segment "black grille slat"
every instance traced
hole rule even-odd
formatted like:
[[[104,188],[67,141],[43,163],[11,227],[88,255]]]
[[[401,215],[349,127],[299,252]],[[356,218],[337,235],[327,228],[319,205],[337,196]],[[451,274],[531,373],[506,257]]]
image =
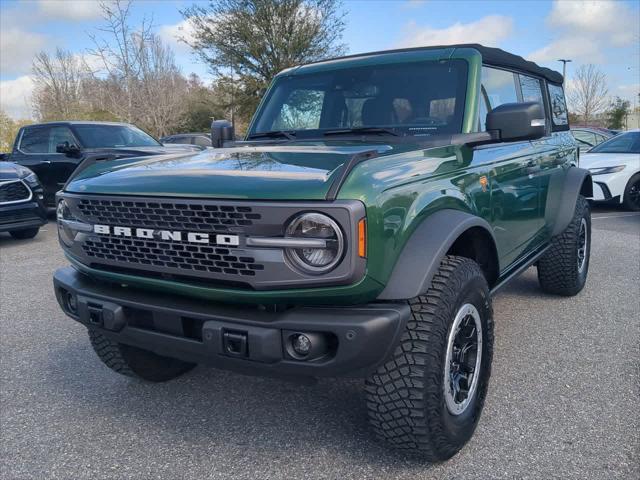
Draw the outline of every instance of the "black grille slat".
[[[0,204],[10,202],[16,202],[26,200],[30,197],[30,192],[28,188],[20,181],[13,182],[0,184]]]
[[[234,255],[231,249],[211,246],[168,244],[154,240],[122,238],[115,238],[107,236],[91,236],[82,246],[85,254],[96,261],[105,260],[117,261],[134,265],[152,265],[171,269],[217,273],[223,272],[230,275],[246,276],[256,276],[256,271],[264,269],[264,265],[258,263],[251,257]]]
[[[185,201],[178,203],[135,201],[137,202],[110,200],[82,199],[77,206],[83,217],[88,223],[122,226],[134,226],[138,228],[165,229],[169,228],[177,230],[201,232],[226,232],[234,228],[251,226],[263,217],[253,211],[251,207],[227,205],[203,205],[196,202],[190,203]]]
[[[0,225],[4,225],[32,220],[38,220],[39,218],[31,211],[25,211],[22,209],[17,211],[0,212]]]

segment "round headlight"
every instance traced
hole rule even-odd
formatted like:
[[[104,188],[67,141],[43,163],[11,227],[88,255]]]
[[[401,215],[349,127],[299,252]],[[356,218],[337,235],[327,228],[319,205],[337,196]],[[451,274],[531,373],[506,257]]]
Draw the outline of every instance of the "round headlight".
[[[295,218],[289,225],[286,231],[286,236],[292,238],[325,240],[324,248],[311,247],[291,248],[287,249],[286,253],[290,261],[297,267],[307,273],[316,274],[326,273],[331,270],[340,262],[344,249],[344,241],[342,231],[335,221],[323,214],[317,213],[305,213]]]

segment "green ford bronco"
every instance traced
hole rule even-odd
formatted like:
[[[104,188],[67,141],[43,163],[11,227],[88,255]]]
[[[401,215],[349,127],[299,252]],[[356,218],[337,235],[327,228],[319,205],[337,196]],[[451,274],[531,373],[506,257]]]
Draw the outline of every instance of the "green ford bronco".
[[[450,458],[469,440],[477,424],[487,392],[494,344],[492,294],[533,264],[543,291],[569,296],[579,293],[585,284],[589,263],[591,177],[578,166],[578,147],[569,131],[561,75],[501,50],[470,44],[371,53],[318,62],[286,70],[275,78],[258,109],[244,141],[221,146],[233,134],[231,125],[214,121],[212,136],[215,148],[196,153],[99,161],[83,166],[57,196],[59,240],[71,265],[55,271],[55,294],[65,314],[86,326],[96,355],[115,372],[151,381],[168,381],[201,363],[248,374],[276,376],[303,381],[320,377],[345,376],[364,378],[366,407],[374,432],[393,447],[414,451],[433,461]]]

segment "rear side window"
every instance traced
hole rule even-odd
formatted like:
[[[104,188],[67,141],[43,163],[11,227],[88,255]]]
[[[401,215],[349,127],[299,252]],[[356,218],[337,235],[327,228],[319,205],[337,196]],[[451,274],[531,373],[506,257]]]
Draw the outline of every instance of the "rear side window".
[[[538,102],[542,104],[544,109],[544,104],[543,100],[541,83],[539,79],[520,74],[518,74],[518,80],[522,96],[522,102]]]
[[[562,127],[568,126],[568,116],[563,87],[559,85],[548,84],[553,125],[555,126]],[[560,129],[566,129],[565,127]]]

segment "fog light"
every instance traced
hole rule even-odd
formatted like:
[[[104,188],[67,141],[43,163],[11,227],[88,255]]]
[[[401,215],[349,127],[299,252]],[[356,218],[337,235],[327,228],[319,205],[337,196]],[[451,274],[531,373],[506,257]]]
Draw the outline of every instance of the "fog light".
[[[302,334],[298,334],[293,337],[292,342],[293,349],[296,354],[300,356],[304,356],[308,355],[312,348],[312,344],[310,339],[306,335]]]
[[[74,294],[68,292],[67,297],[67,305],[71,313],[76,314],[78,309],[77,298]]]

